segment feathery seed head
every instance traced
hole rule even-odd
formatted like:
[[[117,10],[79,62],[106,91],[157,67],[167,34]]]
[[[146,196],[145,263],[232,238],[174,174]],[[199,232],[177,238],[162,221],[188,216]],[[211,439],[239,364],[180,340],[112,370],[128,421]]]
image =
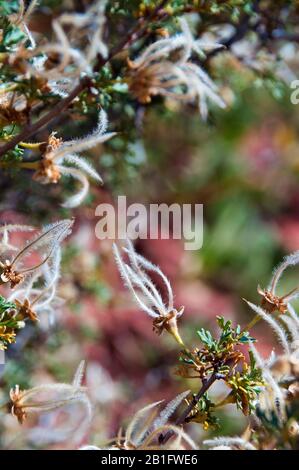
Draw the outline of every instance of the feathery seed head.
[[[56,253],[63,240],[71,233],[71,229],[74,221],[70,219],[66,219],[54,223],[44,227],[40,233],[28,241],[26,245],[15,255],[12,261],[6,260],[3,262],[0,261],[0,274],[1,284],[10,283],[11,288],[13,288],[24,281],[25,277],[32,274],[40,271],[45,264],[49,263]],[[41,260],[40,262],[29,265],[25,267],[23,264],[31,254],[37,255]]]
[[[99,114],[98,123],[96,128],[90,135],[77,139],[63,142],[53,134],[50,135],[46,149],[39,164],[38,168],[34,174],[33,179],[43,184],[56,183],[61,179],[61,175],[73,178],[77,180],[81,183],[81,188],[63,204],[63,207],[72,208],[78,206],[84,199],[87,195],[89,188],[89,184],[88,177],[102,184],[103,182],[99,174],[88,161],[78,155],[80,153],[106,141],[114,136],[116,132],[106,132],[108,125],[107,114],[102,110]]]
[[[161,39],[152,44],[138,57],[134,60],[128,60],[129,74],[128,73],[129,89],[133,96],[139,101],[144,104],[151,102],[152,97],[158,95],[185,103],[193,103],[198,104],[203,119],[206,119],[208,111],[207,106],[207,100],[211,101],[222,108],[226,105],[217,93],[217,87],[199,65],[193,63],[191,57],[193,52],[200,56],[204,56],[204,49],[208,50],[223,47],[218,44],[205,43],[202,41],[194,39],[187,23],[185,19],[181,18],[180,25],[183,33],[167,38]]]
[[[10,390],[11,410],[12,415],[16,417],[21,425],[23,423],[29,414],[36,413],[42,413],[64,407],[72,403],[82,403],[86,409],[88,416],[90,413],[90,404],[85,388],[81,386],[83,375],[84,361],[81,361],[74,378],[73,384],[61,384],[63,383],[41,385],[28,390],[21,391],[18,385]]]
[[[143,311],[153,318],[153,328],[159,335],[165,330],[169,332],[180,345],[184,344],[180,336],[177,326],[177,319],[183,314],[184,308],[178,310],[174,308],[173,299],[173,292],[169,281],[160,268],[135,252],[132,242],[127,239],[127,246],[124,250],[128,256],[130,265],[126,264],[116,244],[113,245],[113,249],[117,266],[124,283],[131,293],[136,302]],[[148,273],[154,273],[160,277],[166,289],[168,297],[166,304]]]
[[[196,449],[196,445],[188,435],[180,428],[167,422],[191,391],[187,391],[176,396],[159,414],[158,406],[162,403],[159,401],[148,405],[141,409],[134,415],[127,428],[124,435],[122,435],[122,429],[118,434],[115,444],[109,448],[127,450],[138,450],[171,449],[182,449],[189,448]],[[165,445],[158,445],[158,439],[162,434],[166,434],[171,431],[172,437]]]

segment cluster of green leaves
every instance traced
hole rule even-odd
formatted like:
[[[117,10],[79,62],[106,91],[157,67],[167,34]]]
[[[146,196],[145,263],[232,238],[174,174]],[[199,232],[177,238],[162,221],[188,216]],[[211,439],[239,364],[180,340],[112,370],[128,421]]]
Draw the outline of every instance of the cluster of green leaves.
[[[2,168],[8,168],[13,167],[11,168],[16,169],[14,162],[18,161],[22,161],[24,153],[24,149],[20,147],[17,145],[15,148],[8,152],[3,156],[1,160]],[[3,128],[0,132],[0,140],[4,139],[4,141],[9,137],[10,133],[11,132],[7,130],[13,126],[8,126],[7,128]]]
[[[15,329],[19,327],[18,323],[14,315],[10,314],[16,308],[15,304],[9,301],[0,295],[0,350],[6,349],[7,345],[14,342],[15,334]]]
[[[19,0],[9,0],[11,1],[4,0],[0,0],[0,16],[4,16],[19,12],[20,4]]]
[[[203,386],[209,379],[219,380],[223,380],[231,390],[225,399],[218,406],[233,402],[246,416],[254,410],[257,397],[261,390],[263,385],[262,372],[256,365],[253,355],[249,352],[249,363],[247,363],[243,352],[238,347],[250,344],[256,340],[246,331],[243,331],[239,325],[233,328],[231,320],[226,321],[223,317],[219,316],[216,320],[221,331],[219,337],[215,338],[210,331],[202,328],[196,332],[204,347],[199,349],[198,347],[192,351],[184,351],[180,359],[182,364],[178,371],[180,375],[191,378],[198,378],[202,380]],[[205,428],[217,426],[217,420],[213,413],[217,407],[205,392],[189,417],[190,420],[203,423]]]
[[[215,339],[210,331],[202,328],[196,332],[204,346],[203,348],[198,348],[191,352],[185,351],[181,360],[185,365],[190,367],[197,371],[204,379],[210,372],[216,372],[224,377],[231,374],[232,367],[235,367],[244,357],[242,353],[236,349],[237,346],[249,344],[256,340],[246,331],[242,331],[239,324],[234,328],[230,320],[226,321],[222,316],[217,316],[217,323],[221,330],[221,335]]]
[[[221,330],[220,338],[214,339],[210,331],[203,328],[197,331],[197,335],[198,335],[201,341],[209,350],[209,351],[217,354],[223,352],[228,348],[234,345],[243,344],[248,344],[256,340],[250,336],[249,332],[241,330],[241,326],[237,324],[236,328],[232,328],[232,322],[229,320],[225,321],[225,319],[221,316],[217,316],[217,323]]]
[[[226,382],[232,390],[231,395],[234,403],[236,403],[237,407],[242,410],[245,415],[250,414],[255,408],[255,400],[261,391],[264,384],[261,369],[256,366],[256,362],[250,350],[249,352],[250,360],[249,364],[245,363],[241,371],[237,371],[227,378]]]
[[[0,44],[0,52],[4,53],[13,51],[20,42],[25,39],[25,35],[21,29],[16,25],[10,22],[9,18],[6,16],[2,16],[0,19],[0,28],[2,32]]]
[[[225,1],[207,0],[203,1],[197,0],[168,0],[163,7],[166,10],[174,14],[180,14],[183,12],[190,12],[208,13],[216,16],[222,13],[226,13],[230,14],[232,19],[237,18],[243,13],[250,14],[254,12],[254,0],[233,0]],[[156,0],[120,0],[116,2],[111,0],[111,12],[124,15],[128,15],[134,13],[148,11],[146,12],[151,12],[157,7],[158,3]]]
[[[199,423],[203,424],[203,427],[205,430],[210,429],[215,429],[219,428],[219,418],[214,414],[215,410],[215,404],[209,397],[208,393],[205,393],[197,402],[195,406],[192,411],[191,415],[187,418],[187,422],[190,421]]]
[[[229,15],[232,22],[237,22],[242,14],[254,15],[254,0],[232,0],[228,2],[222,2],[210,1],[205,3],[209,3],[209,10],[207,7],[207,12],[214,15],[219,15],[224,14]]]
[[[206,361],[208,367],[220,374],[226,377],[231,375],[232,371],[235,367],[243,358],[243,354],[235,348],[238,346],[243,345],[248,345],[256,340],[247,331],[243,331],[240,325],[238,325],[234,328],[230,320],[226,320],[221,316],[217,316],[217,322],[221,332],[219,338],[214,338],[209,330],[201,329],[196,332],[204,346],[204,348],[197,351],[197,356],[200,362],[204,364]]]
[[[0,322],[1,320],[3,315],[8,309],[15,308],[15,304],[14,303],[9,301],[2,296],[0,296]]]
[[[89,114],[102,107],[107,109],[120,100],[122,95],[126,95],[126,101],[128,98],[128,87],[124,80],[111,68],[110,63],[101,68],[99,72],[94,73],[91,81],[92,85],[89,90],[83,92],[80,96],[74,108],[75,112],[79,112],[83,115]]]

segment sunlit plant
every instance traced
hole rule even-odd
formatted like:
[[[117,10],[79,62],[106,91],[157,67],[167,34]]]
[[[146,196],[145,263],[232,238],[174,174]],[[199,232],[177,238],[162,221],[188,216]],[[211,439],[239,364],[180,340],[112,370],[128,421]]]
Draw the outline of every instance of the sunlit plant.
[[[69,211],[92,200],[96,188],[117,179],[122,171],[124,180],[136,163],[129,158],[140,141],[145,120],[153,109],[159,114],[191,112],[202,127],[227,111],[235,100],[233,87],[221,73],[216,57],[250,75],[250,80],[259,86],[270,79],[279,82],[282,76],[293,75],[280,47],[282,41],[292,45],[298,43],[298,6],[290,2],[227,1],[164,0],[118,1],[102,0],[73,2],[48,8],[49,27],[46,32],[37,24],[44,11],[44,1],[0,0],[0,178],[10,178],[7,187],[33,189],[42,195],[47,191],[59,210],[68,215],[54,217],[53,207],[36,205],[29,196],[28,224],[2,222],[0,233],[0,350],[10,353],[16,345],[25,348],[21,336],[35,324],[50,332],[63,301],[59,294],[64,240],[71,234],[74,221]],[[13,422],[24,429],[23,423],[37,420],[32,429],[24,431],[39,443],[45,435],[52,444],[72,438],[74,447],[86,450],[231,449],[237,450],[294,449],[299,447],[299,318],[293,303],[298,297],[298,286],[280,296],[277,292],[284,270],[299,263],[299,252],[287,256],[274,272],[267,288],[257,287],[261,300],[258,304],[244,300],[255,315],[247,326],[235,324],[219,314],[210,330],[198,326],[191,339],[186,340],[181,327],[184,321],[184,306],[177,304],[171,283],[161,269],[139,253],[129,239],[125,247],[113,246],[115,261],[124,284],[140,311],[148,316],[153,334],[169,336],[177,347],[176,378],[189,381],[187,389],[162,406],[162,400],[136,410],[128,425],[108,442],[83,443],[90,428],[93,411],[87,387],[82,386],[84,375],[84,361],[80,363],[72,383],[44,383],[24,388],[14,384],[0,411],[11,413]],[[232,405],[243,415],[248,427],[241,436],[221,436],[221,421],[219,413],[226,405]],[[261,320],[265,321],[279,340],[283,352],[263,358],[253,328]],[[43,435],[40,431],[38,419],[46,413],[62,413]],[[217,437],[194,441],[190,424],[215,433]],[[215,397],[213,388],[218,382],[226,392],[221,399]],[[38,215],[44,220],[57,222],[45,224],[35,234]],[[7,207],[17,206],[13,193]],[[15,234],[27,242],[15,242]],[[62,427],[60,418],[68,413]],[[154,132],[159,138],[158,122]],[[161,287],[157,287],[154,279],[159,279]],[[87,207],[81,213],[89,214]]]

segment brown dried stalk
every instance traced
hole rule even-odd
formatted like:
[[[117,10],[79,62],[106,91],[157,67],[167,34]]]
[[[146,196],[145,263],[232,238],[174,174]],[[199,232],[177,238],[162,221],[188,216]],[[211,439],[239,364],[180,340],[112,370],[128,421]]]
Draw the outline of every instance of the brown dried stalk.
[[[200,399],[207,391],[213,384],[217,379],[217,373],[213,372],[209,378],[208,380],[202,382],[202,386],[198,393],[192,399],[189,404],[175,422],[176,426],[179,426],[183,424],[190,413],[197,404]],[[172,437],[173,433],[173,432],[169,431],[164,435],[160,435],[159,438],[159,442],[160,444],[164,444]]]

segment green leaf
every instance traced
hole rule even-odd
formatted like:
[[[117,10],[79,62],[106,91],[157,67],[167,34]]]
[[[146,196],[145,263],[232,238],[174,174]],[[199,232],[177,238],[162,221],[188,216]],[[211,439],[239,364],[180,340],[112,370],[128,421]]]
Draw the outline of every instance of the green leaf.
[[[1,314],[7,310],[12,308],[16,308],[15,304],[14,303],[9,301],[2,296],[0,294],[0,314]]]
[[[243,344],[249,343],[252,342],[256,342],[256,339],[250,336],[249,332],[243,332],[241,337],[238,338],[239,342]]]
[[[0,0],[0,16],[5,16],[13,14],[18,12],[20,8],[20,4],[19,0],[8,0],[10,1],[4,0]]]
[[[216,343],[211,334],[210,331],[206,330],[203,328],[202,328],[196,332],[203,344],[205,344],[208,348],[212,348],[216,347]]]
[[[15,46],[27,36],[23,32],[19,27],[15,25],[10,23],[9,17],[5,16],[1,17],[0,15],[0,29],[2,29],[2,35],[0,43],[0,52],[8,52],[14,49]]]
[[[15,45],[25,38],[25,34],[17,27],[10,25],[7,29],[3,38],[3,44],[8,48],[9,48]]]

